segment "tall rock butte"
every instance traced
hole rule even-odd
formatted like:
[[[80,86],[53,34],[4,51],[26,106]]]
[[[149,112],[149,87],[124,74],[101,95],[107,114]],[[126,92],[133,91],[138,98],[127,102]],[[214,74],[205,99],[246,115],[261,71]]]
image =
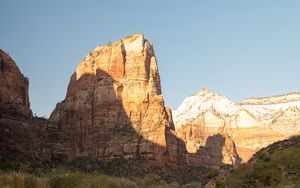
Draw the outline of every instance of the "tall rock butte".
[[[177,109],[173,111],[174,122],[177,136],[185,142],[187,149],[190,153],[194,153],[194,157],[203,164],[210,165],[219,163],[236,164],[240,162],[247,162],[256,151],[277,141],[282,140],[291,136],[300,134],[300,93],[295,93],[284,95],[262,98],[254,98],[248,99],[240,104],[235,104],[226,98],[208,89],[201,89],[198,93],[187,98],[184,101]],[[218,147],[212,147],[210,143]]]
[[[22,157],[35,158],[41,158],[42,150],[46,140],[43,130],[46,126],[46,122],[33,118],[28,95],[29,83],[28,79],[22,74],[16,64],[9,55],[2,50],[0,50],[0,153],[5,153],[9,152],[22,155]]]
[[[64,100],[56,106],[50,117],[49,134],[49,146],[56,148],[60,155],[64,154],[67,159],[71,159],[77,156],[88,156],[103,160],[109,160],[121,157],[127,159],[134,158],[139,156],[160,161],[177,161],[178,154],[177,139],[172,133],[174,129],[170,110],[165,107],[163,98],[161,94],[160,78],[156,60],[152,45],[150,41],[144,39],[143,34],[136,34],[111,44],[98,47],[83,59],[78,66],[75,72],[71,77],[66,96]],[[55,155],[55,149],[52,154]]]

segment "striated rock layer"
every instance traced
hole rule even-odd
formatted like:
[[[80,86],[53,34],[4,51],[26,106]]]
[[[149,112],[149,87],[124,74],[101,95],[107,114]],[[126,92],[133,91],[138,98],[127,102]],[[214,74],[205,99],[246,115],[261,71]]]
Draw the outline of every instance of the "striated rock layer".
[[[177,109],[173,111],[174,122],[177,134],[179,138],[183,139],[186,144],[187,149],[190,153],[194,153],[197,159],[208,165],[213,161],[223,162],[229,164],[236,164],[242,161],[245,162],[249,160],[255,152],[262,148],[267,146],[272,143],[300,133],[300,93],[295,93],[273,97],[248,99],[240,104],[236,104],[208,89],[201,89],[197,94],[186,98],[182,104]],[[216,141],[215,145],[220,145],[219,150],[216,146],[211,153],[206,147],[212,139],[215,140],[216,135],[224,138]],[[204,160],[209,157],[213,160]]]
[[[22,157],[37,158],[41,157],[43,146],[46,140],[44,131],[46,127],[46,122],[32,117],[32,113],[30,108],[28,92],[29,83],[27,78],[22,74],[16,64],[8,54],[1,50],[0,51],[0,153],[5,155],[5,153],[9,152],[17,154],[22,154]]]
[[[122,157],[128,159],[142,156],[148,159],[153,159],[161,161],[176,161],[178,156],[177,141],[176,137],[172,133],[173,128],[174,129],[170,110],[165,108],[163,99],[161,92],[160,79],[156,60],[151,42],[145,40],[142,34],[137,34],[111,44],[103,46],[99,46],[80,62],[75,72],[71,77],[66,96],[64,100],[56,106],[50,117],[49,136],[49,147],[52,147],[53,156],[58,155],[71,159],[77,156],[88,156],[106,160]]]

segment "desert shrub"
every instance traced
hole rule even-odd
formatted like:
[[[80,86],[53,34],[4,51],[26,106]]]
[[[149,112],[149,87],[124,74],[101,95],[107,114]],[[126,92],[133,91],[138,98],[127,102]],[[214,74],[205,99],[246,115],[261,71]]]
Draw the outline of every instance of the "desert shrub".
[[[165,183],[160,176],[159,176],[155,174],[146,174],[143,179],[143,181],[147,184],[158,184]]]
[[[149,188],[153,186],[159,187],[157,186],[162,186],[166,185],[166,182],[159,176],[155,174],[146,174],[143,178],[139,183],[140,188],[141,187],[145,187]]]
[[[0,187],[9,188],[50,188],[48,181],[45,179],[24,173],[16,172],[6,172],[0,174]]]
[[[84,179],[79,186],[79,187],[86,188],[137,188],[137,185],[132,181],[128,179],[122,178],[111,177],[103,175],[98,175],[96,176],[89,176]]]
[[[202,187],[200,185],[202,184],[198,182],[193,182],[191,183],[186,184],[178,187],[183,188],[197,188]]]
[[[90,173],[71,172],[67,173],[59,174],[56,176],[52,174],[50,179],[50,183],[51,187],[56,188],[137,188],[137,185],[132,181],[128,179],[108,176],[102,174],[94,173]]]
[[[21,156],[9,155],[0,155],[0,171],[18,171],[27,174],[31,174],[33,178],[25,181],[34,182],[36,177],[39,180],[45,180],[48,184],[49,187],[59,188],[78,187],[94,187],[114,188],[123,187],[143,187],[147,188],[158,187],[162,188],[167,187],[174,188],[178,187],[185,188],[199,187],[199,185],[203,185],[218,174],[216,170],[210,169],[205,167],[183,166],[162,166],[150,160],[147,160],[141,157],[132,160],[116,159],[109,162],[105,162],[87,157],[78,157],[71,161],[67,161],[60,163],[56,163],[53,165],[36,161],[24,160]],[[1,188],[5,185],[0,184]]]
[[[228,176],[223,182],[221,180],[216,186],[220,187],[224,186],[231,187],[284,187],[287,185],[291,187],[296,187],[299,185],[300,173],[300,148],[298,144],[299,142],[298,138],[295,137],[288,141],[288,146],[286,143],[287,141],[283,141],[273,144],[269,147],[257,153],[250,163],[242,165]]]
[[[200,186],[201,184],[197,182],[186,184],[181,184],[175,181],[168,183],[164,181],[162,177],[154,174],[146,174],[143,178],[137,177],[132,179],[116,177],[104,175],[98,172],[72,172],[65,169],[54,169],[45,174],[41,177],[22,172],[2,172],[0,175],[0,187],[7,188],[195,188]]]
[[[95,170],[103,169],[105,167],[103,163],[103,162],[98,161],[94,159],[86,157],[76,157],[75,159],[71,161],[66,164],[65,164],[69,169],[73,170],[77,170],[91,172]]]
[[[66,188],[75,187],[79,185],[84,177],[84,175],[80,173],[67,173],[65,174],[64,174],[52,177],[50,181],[50,183],[51,187],[56,188]]]

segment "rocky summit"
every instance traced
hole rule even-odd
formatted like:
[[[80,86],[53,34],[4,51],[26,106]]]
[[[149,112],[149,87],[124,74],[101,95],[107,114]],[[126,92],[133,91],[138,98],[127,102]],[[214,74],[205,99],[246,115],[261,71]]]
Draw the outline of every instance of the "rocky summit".
[[[209,164],[217,162],[231,164],[237,164],[241,162],[247,162],[256,151],[277,141],[282,140],[291,136],[300,134],[300,93],[295,93],[277,96],[262,98],[255,98],[247,99],[240,104],[235,104],[226,98],[208,89],[201,89],[198,93],[187,98],[184,101],[173,113],[174,121],[177,134],[185,143],[189,152],[194,153],[201,159],[203,164]],[[203,147],[212,142],[215,144],[201,153]],[[216,135],[221,138],[216,139]]]
[[[109,160],[121,157],[127,159],[139,157],[161,161],[177,161],[177,138],[171,133],[174,129],[172,122],[170,110],[165,107],[163,98],[161,94],[160,77],[158,71],[157,63],[152,45],[150,41],[144,39],[143,34],[136,34],[111,44],[97,47],[80,62],[75,72],[71,77],[66,96],[64,100],[56,106],[50,117],[51,128],[49,134],[54,135],[54,139],[49,140],[55,147],[60,146],[60,153],[63,149],[67,158],[71,159],[77,156],[88,156],[104,160]]]

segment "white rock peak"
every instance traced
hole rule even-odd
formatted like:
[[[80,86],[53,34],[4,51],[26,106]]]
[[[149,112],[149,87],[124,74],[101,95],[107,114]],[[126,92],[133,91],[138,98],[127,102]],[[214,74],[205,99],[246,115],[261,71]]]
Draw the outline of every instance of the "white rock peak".
[[[237,113],[239,109],[239,106],[235,104],[226,98],[226,97],[218,95],[218,94],[211,90],[206,88],[202,88],[204,89],[200,89],[198,93],[189,97],[187,97],[179,107],[175,110],[173,110],[174,124],[175,122],[176,127],[179,127],[187,122],[196,118],[200,115],[204,113],[209,110],[213,111],[220,115],[225,117],[227,116],[231,116]]]
[[[192,121],[198,117],[209,111],[212,111],[220,117],[222,118],[231,117],[236,117],[242,113],[247,112],[257,120],[261,126],[267,126],[274,122],[277,118],[281,116],[285,116],[284,118],[288,120],[287,113],[283,113],[289,109],[293,109],[293,112],[300,114],[300,93],[293,93],[289,94],[270,97],[258,98],[251,98],[246,100],[240,104],[236,104],[229,100],[225,97],[219,95],[213,91],[206,88],[202,88],[197,94],[187,97],[183,102],[177,109],[173,110],[174,123],[177,130],[188,122]]]

